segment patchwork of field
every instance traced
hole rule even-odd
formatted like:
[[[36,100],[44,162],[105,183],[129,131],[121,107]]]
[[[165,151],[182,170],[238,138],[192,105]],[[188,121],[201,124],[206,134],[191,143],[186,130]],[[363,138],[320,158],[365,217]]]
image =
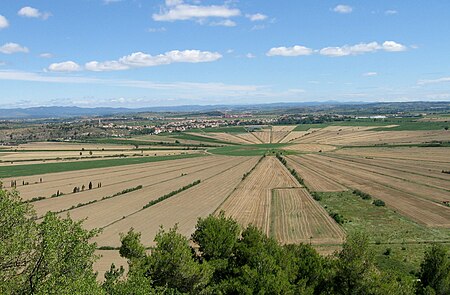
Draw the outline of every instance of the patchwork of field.
[[[23,151],[28,151],[32,150],[37,151],[81,151],[85,150],[86,151],[119,150],[129,150],[135,148],[133,145],[123,145],[103,144],[81,143],[57,142],[29,142],[31,143],[22,144],[15,146],[0,146],[0,150],[4,149],[14,151],[14,150]]]
[[[136,212],[118,220],[102,226],[103,232],[94,240],[101,246],[120,246],[119,233],[128,231],[132,227],[136,230],[142,232],[142,242],[146,245],[154,245],[153,239],[162,224],[165,228],[173,227],[177,222],[179,232],[187,236],[192,234],[199,217],[204,217],[214,212],[240,182],[243,174],[251,170],[258,161],[258,157],[249,157],[245,159],[235,158],[226,165],[220,165],[214,173],[210,172],[208,177],[204,178],[200,184],[178,194],[172,197],[145,209]],[[125,204],[130,207],[130,203],[125,197],[121,202],[122,206]],[[97,227],[101,224],[96,223]]]
[[[31,151],[9,152],[0,152],[0,162],[4,162],[8,163],[15,162],[28,162],[53,160],[58,161],[67,160],[92,159],[99,159],[107,157],[109,158],[129,156],[163,156],[198,153],[201,153],[201,150],[187,150],[183,149],[175,150],[131,150],[109,150],[81,151],[77,150],[69,151]]]
[[[288,150],[290,150],[300,152],[325,152],[335,150],[336,148],[335,146],[322,144],[294,144],[292,145],[287,146],[283,149]]]
[[[265,157],[256,168],[227,199],[222,205],[217,212],[224,211],[227,216],[231,216],[244,226],[251,224],[255,225],[268,235],[274,236],[282,243],[310,242],[313,238],[316,244],[331,243],[338,243],[342,242],[343,232],[339,227],[328,215],[312,198],[306,190],[301,188],[299,184],[275,157]]]
[[[375,163],[365,157],[360,157],[356,160],[336,153],[327,154],[312,154],[287,157],[293,162],[302,178],[315,190],[332,191],[342,185],[350,189],[358,189],[386,202],[386,204],[401,214],[420,223],[433,227],[450,227],[450,208],[443,203],[450,200],[450,176],[443,174],[430,174],[426,167],[415,166],[406,159],[402,160],[405,165],[399,167],[394,163],[383,161]],[[433,161],[428,162],[422,160],[429,166]]]
[[[377,127],[365,127],[343,126],[331,126],[311,132],[294,141],[301,143],[314,143],[329,144],[343,146],[348,146],[350,145],[361,146],[392,144],[417,144],[438,141],[450,141],[450,132],[443,130],[411,131],[374,131]],[[384,126],[385,128],[389,126]]]
[[[262,142],[255,136],[250,132],[246,133],[242,133],[234,134],[234,136],[244,140],[247,141],[247,144],[261,144]]]
[[[308,132],[306,131],[290,131],[288,135],[281,140],[280,143],[287,143],[293,141],[294,141],[300,138],[306,134],[308,134]]]
[[[50,211],[82,221],[87,229],[102,228],[102,233],[93,240],[101,247],[120,247],[120,234],[132,228],[142,233],[142,242],[147,246],[155,245],[153,239],[162,224],[166,229],[178,223],[178,231],[188,237],[194,232],[198,218],[223,211],[244,226],[252,224],[281,243],[311,243],[322,253],[339,246],[345,237],[344,231],[312,197],[309,192],[325,192],[336,195],[351,194],[351,190],[357,189],[385,202],[395,213],[428,227],[450,228],[450,208],[446,204],[450,199],[450,174],[442,172],[450,171],[450,147],[395,147],[391,145],[418,144],[435,141],[450,141],[450,131],[440,130],[388,131],[389,126],[369,126],[330,126],[323,128],[310,128],[306,131],[294,131],[296,126],[265,126],[261,129],[244,133],[244,129],[228,133],[222,129],[217,132],[190,132],[167,135],[151,135],[139,136],[126,140],[175,143],[180,144],[180,150],[163,144],[154,150],[138,149],[133,145],[58,143],[51,142],[26,144],[15,147],[0,147],[0,170],[17,169],[16,164],[50,162],[57,158],[70,164],[69,159],[82,157],[78,161],[94,160],[122,154],[131,158],[123,165],[97,166],[80,170],[55,173],[41,167],[38,175],[3,178],[3,186],[10,190],[14,180],[23,200],[32,203],[39,217]],[[101,275],[108,270],[111,263],[126,266],[126,262],[113,250],[97,250],[103,257],[94,265]],[[304,187],[274,155],[279,152],[286,154],[287,166],[294,169],[303,181]],[[183,144],[214,146],[207,153],[222,149],[215,155],[207,155],[203,150],[183,149]],[[151,160],[164,155],[177,155],[175,160],[143,163],[145,159]],[[197,181],[201,182],[164,199],[160,198]],[[190,153],[205,153],[201,158],[196,155],[177,156]],[[54,167],[65,163],[57,163],[46,167]],[[5,176],[27,174],[19,174],[1,174]],[[31,169],[24,165],[22,170]]]
[[[271,143],[271,133],[272,135],[271,129],[263,129],[260,131],[256,131],[250,132],[262,143]]]
[[[232,133],[228,133],[220,132],[217,133],[209,132],[207,133],[192,133],[192,134],[193,135],[200,136],[217,140],[227,142],[238,144],[250,144],[253,143],[240,137],[236,136]],[[191,134],[190,132],[186,134]]]

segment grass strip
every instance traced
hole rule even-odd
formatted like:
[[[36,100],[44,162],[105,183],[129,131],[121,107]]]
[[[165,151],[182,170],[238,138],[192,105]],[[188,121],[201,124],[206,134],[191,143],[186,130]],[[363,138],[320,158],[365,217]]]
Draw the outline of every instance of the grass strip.
[[[80,170],[104,168],[137,164],[163,161],[197,157],[205,155],[199,154],[184,154],[186,155],[163,156],[153,156],[143,157],[100,160],[76,162],[60,163],[32,164],[1,167],[0,170],[0,178],[24,176],[29,176],[50,173],[73,171]]]

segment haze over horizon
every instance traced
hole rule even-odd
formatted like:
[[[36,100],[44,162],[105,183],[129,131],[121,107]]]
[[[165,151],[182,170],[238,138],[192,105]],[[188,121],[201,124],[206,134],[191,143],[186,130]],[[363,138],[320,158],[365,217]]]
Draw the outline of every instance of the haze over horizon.
[[[80,1],[20,0],[4,0],[0,4],[0,108],[44,106],[119,107],[134,108],[160,106],[232,104],[250,104],[280,102],[338,101],[342,102],[409,101],[450,101],[450,40],[444,36],[448,35],[450,1],[440,0],[431,2],[381,1],[366,3],[355,1],[284,1],[283,5],[275,1],[222,0],[218,1],[180,0],[84,0]]]

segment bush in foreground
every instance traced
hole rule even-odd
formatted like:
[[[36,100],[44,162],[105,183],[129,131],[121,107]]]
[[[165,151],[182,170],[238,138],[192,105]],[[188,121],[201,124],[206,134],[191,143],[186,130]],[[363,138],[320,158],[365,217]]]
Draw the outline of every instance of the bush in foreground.
[[[428,249],[419,274],[420,285],[412,277],[380,271],[374,264],[373,254],[368,246],[368,237],[360,233],[349,236],[341,251],[330,257],[320,256],[311,246],[303,244],[289,245],[280,245],[273,239],[266,236],[253,226],[242,228],[232,219],[222,214],[199,219],[191,241],[179,233],[176,226],[168,230],[161,229],[155,238],[156,245],[149,255],[140,240],[140,234],[131,230],[121,236],[120,254],[129,260],[129,271],[125,275],[123,268],[112,267],[105,275],[105,283],[99,284],[93,271],[95,244],[88,242],[99,232],[83,230],[81,222],[74,222],[69,218],[63,219],[52,213],[47,213],[40,223],[36,223],[36,216],[30,204],[22,202],[17,194],[0,190],[0,294],[198,294],[401,294],[450,294],[450,263],[445,247],[434,245]]]

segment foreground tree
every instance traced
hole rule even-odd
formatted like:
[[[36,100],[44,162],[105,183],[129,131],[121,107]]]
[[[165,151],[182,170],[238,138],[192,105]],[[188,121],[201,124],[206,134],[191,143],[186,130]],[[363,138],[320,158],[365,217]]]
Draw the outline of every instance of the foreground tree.
[[[426,251],[424,261],[422,262],[419,276],[421,284],[420,284],[418,289],[418,293],[425,294],[435,294],[439,295],[450,294],[450,262],[447,251],[442,245],[438,244],[433,244],[431,248]]]
[[[96,276],[92,269],[92,265],[95,259],[95,244],[90,244],[88,240],[96,235],[98,231],[87,231],[82,228],[81,222],[74,222],[70,218],[62,219],[53,213],[47,213],[40,224],[35,222],[35,214],[28,204],[22,203],[16,192],[11,193],[0,190],[0,294],[103,294],[102,290],[96,281]]]

